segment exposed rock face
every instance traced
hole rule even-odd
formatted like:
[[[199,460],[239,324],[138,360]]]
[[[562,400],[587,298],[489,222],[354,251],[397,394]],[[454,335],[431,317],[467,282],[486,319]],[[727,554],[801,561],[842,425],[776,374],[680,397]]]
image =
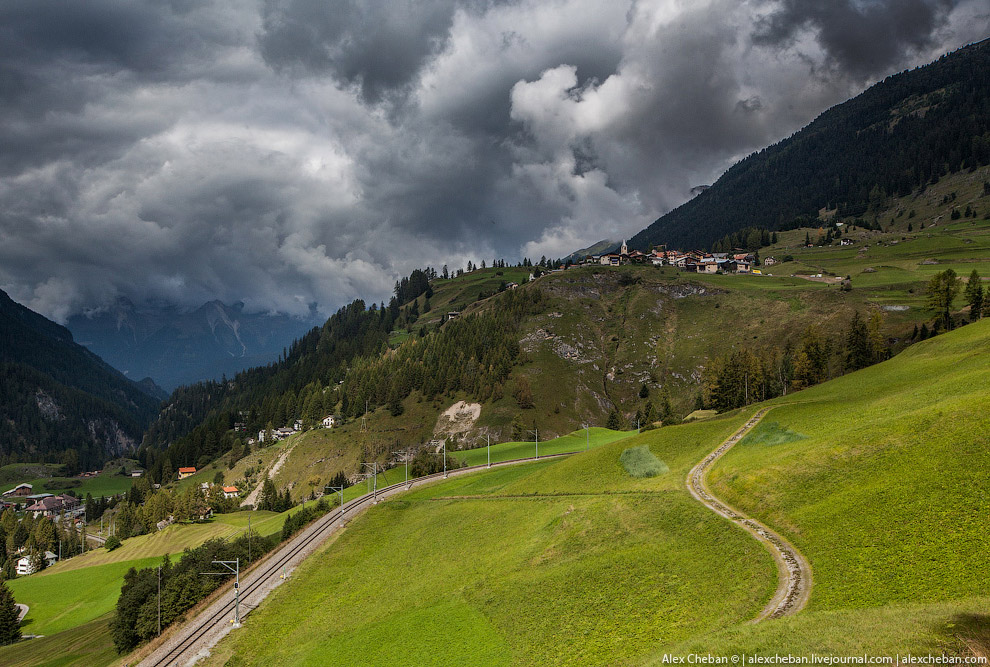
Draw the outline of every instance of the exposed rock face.
[[[451,436],[465,434],[472,429],[480,416],[482,407],[480,403],[468,403],[464,401],[458,401],[439,416],[434,432],[435,438],[441,440]]]
[[[137,445],[136,441],[128,435],[115,420],[104,418],[92,419],[87,422],[87,427],[93,439],[101,444],[108,455],[116,457],[133,450]]]
[[[39,387],[35,396],[38,408],[44,418],[50,421],[59,421],[64,419],[59,406],[55,400]]]

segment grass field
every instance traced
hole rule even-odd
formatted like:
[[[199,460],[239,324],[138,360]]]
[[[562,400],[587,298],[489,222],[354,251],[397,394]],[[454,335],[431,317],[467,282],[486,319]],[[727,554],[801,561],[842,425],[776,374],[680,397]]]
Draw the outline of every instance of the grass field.
[[[20,642],[10,646],[0,647],[0,663],[6,667],[101,667],[115,662],[119,657],[114,648],[108,625],[111,619],[110,614],[106,614],[87,623],[52,636]]]
[[[583,451],[587,448],[595,448],[630,436],[633,432],[623,431],[613,431],[605,428],[593,427],[586,431],[583,429],[566,435],[539,443],[539,452],[540,456]],[[490,449],[492,463],[520,458],[532,457],[536,455],[537,444],[534,440],[527,442],[508,442],[493,444]],[[468,450],[448,451],[448,457],[455,457],[465,465],[480,465],[488,462],[488,447],[483,447]]]
[[[20,577],[7,583],[17,602],[29,605],[30,609],[21,629],[26,634],[52,635],[89,622],[111,611],[117,602],[124,575],[130,567],[140,568],[160,564],[160,556],[135,560],[121,561],[77,569]]]
[[[689,498],[683,488],[687,470],[739,426],[756,408],[697,422],[633,435],[571,457],[462,477],[422,487],[374,507],[307,563],[248,620],[246,629],[228,637],[208,664],[313,664],[328,654],[350,664],[661,664],[664,653],[814,653],[835,655],[964,652],[966,634],[990,636],[990,545],[986,540],[990,463],[990,439],[983,410],[988,398],[990,320],[918,344],[892,360],[779,400],[770,415],[715,466],[709,481],[718,494],[782,532],[809,558],[815,576],[810,608],[795,617],[747,625],[776,583],[772,563],[760,545]],[[656,477],[633,477],[620,457],[636,449],[663,463]],[[292,621],[290,609],[310,609],[305,622]]]
[[[792,396],[795,403],[775,408],[768,418],[805,437],[781,443],[742,442],[721,461],[710,477],[718,493],[745,510],[758,511],[773,526],[784,530],[811,560],[817,581],[811,607],[825,609],[953,599],[990,593],[990,545],[985,538],[985,518],[990,487],[990,440],[983,411],[988,399],[990,321],[982,321],[912,347],[893,360]]]
[[[131,477],[117,475],[109,473],[101,473],[95,477],[85,479],[61,477],[37,477],[28,479],[20,478],[16,481],[0,485],[0,492],[8,490],[20,483],[27,482],[33,486],[32,493],[50,493],[59,494],[71,491],[76,496],[82,498],[88,493],[96,497],[114,495],[127,492],[131,487],[133,481]],[[77,482],[78,485],[66,486]]]
[[[753,617],[774,587],[772,560],[759,544],[705,510],[687,495],[681,475],[709,446],[711,438],[726,437],[745,417],[738,414],[696,425],[657,430],[606,443],[572,457],[478,473],[421,487],[373,508],[309,561],[247,621],[246,629],[223,641],[207,664],[315,664],[325,656],[354,665],[404,665],[611,664],[632,661],[661,645]],[[656,478],[634,479],[624,471],[618,457],[631,445],[646,446],[671,469]],[[310,609],[303,623],[290,619],[288,608]]]

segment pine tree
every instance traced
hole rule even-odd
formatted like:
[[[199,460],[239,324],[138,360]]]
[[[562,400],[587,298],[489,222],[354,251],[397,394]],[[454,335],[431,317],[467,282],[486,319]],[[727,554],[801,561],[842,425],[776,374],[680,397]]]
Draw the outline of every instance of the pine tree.
[[[18,620],[19,613],[13,595],[4,582],[0,581],[0,645],[6,645],[11,644],[17,641],[21,638],[21,633]]]
[[[852,316],[846,338],[846,369],[851,370],[857,370],[870,365],[871,358],[869,337],[867,327],[860,314],[857,310]]]
[[[928,283],[928,302],[929,308],[936,313],[936,328],[951,329],[952,325],[951,311],[953,302],[960,290],[960,282],[954,270],[950,268],[933,276]]]
[[[984,290],[979,273],[974,268],[969,277],[964,293],[967,303],[970,307],[970,319],[975,320],[981,318],[984,304]]]
[[[622,426],[622,419],[617,409],[613,408],[610,412],[607,419],[606,424],[606,428],[613,430],[620,430]]]

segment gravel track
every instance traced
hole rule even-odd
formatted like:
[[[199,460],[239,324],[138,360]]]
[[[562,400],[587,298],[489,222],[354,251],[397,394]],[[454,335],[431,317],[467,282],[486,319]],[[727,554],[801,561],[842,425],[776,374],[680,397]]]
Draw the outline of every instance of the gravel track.
[[[692,496],[714,512],[737,524],[766,546],[772,554],[777,565],[779,582],[775,594],[753,622],[795,614],[805,607],[809,599],[812,586],[812,574],[809,562],[790,542],[760,522],[736,510],[713,495],[706,483],[707,474],[715,462],[756,426],[771,408],[763,408],[756,413],[737,431],[690,471],[687,480],[687,487]]]

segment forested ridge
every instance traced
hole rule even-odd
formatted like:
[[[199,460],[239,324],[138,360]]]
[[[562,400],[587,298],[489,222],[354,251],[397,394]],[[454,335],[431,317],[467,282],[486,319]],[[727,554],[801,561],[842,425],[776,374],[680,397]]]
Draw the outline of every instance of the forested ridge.
[[[295,342],[279,362],[244,372],[226,382],[203,383],[179,389],[147,433],[138,457],[147,468],[151,479],[159,480],[181,465],[202,465],[233,449],[239,450],[238,441],[267,428],[283,426],[300,417],[310,425],[335,411],[348,418],[385,406],[395,415],[402,413],[402,401],[414,390],[430,399],[447,392],[462,391],[481,400],[499,396],[519,353],[518,328],[522,319],[544,307],[543,293],[536,289],[503,292],[480,313],[449,320],[390,351],[387,338],[397,322],[406,321],[419,296],[432,293],[429,281],[420,281],[415,271],[411,280],[401,280],[395,293],[411,301],[401,306],[397,295],[388,306],[370,306],[359,299],[337,311],[326,323]],[[241,423],[240,433],[233,429]]]
[[[816,120],[792,136],[747,157],[729,169],[710,189],[666,214],[628,241],[629,247],[645,250],[658,243],[679,247],[708,247],[729,233],[748,227],[778,230],[791,228],[816,219],[821,208],[835,210],[840,217],[857,217],[882,207],[888,197],[907,195],[937,181],[945,175],[990,164],[990,39],[953,52],[928,65],[889,77],[858,96],[821,114]]]
[[[69,466],[70,472],[96,466],[118,452],[124,440],[139,441],[143,430],[158,411],[159,401],[74,341],[69,330],[18,304],[0,290],[0,403],[0,463],[59,460]]]

